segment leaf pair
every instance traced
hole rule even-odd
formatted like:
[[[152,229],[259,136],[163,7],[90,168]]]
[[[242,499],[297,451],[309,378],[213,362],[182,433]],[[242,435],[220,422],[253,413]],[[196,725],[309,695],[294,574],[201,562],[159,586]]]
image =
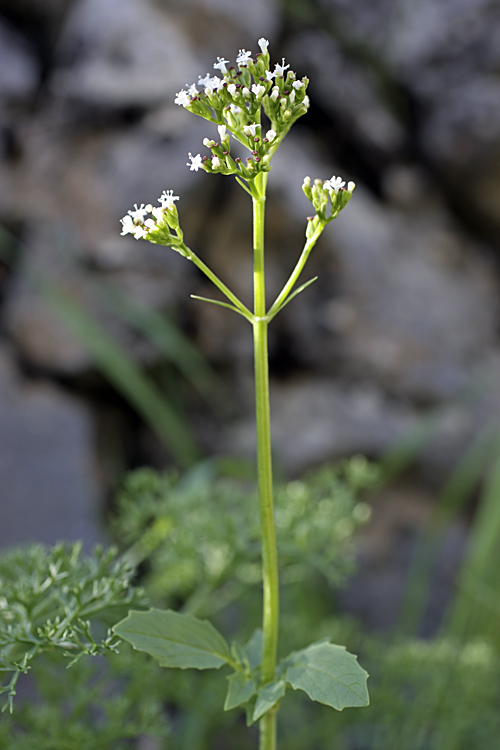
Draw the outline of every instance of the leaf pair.
[[[246,707],[248,725],[260,719],[282,699],[288,686],[304,691],[311,699],[339,710],[349,707],[366,706],[369,702],[366,682],[368,675],[358,664],[357,658],[342,647],[323,640],[291,654],[278,665],[278,680],[260,687],[258,674],[262,648],[262,634],[257,630],[246,646],[233,645],[232,653],[224,638],[210,622],[169,610],[152,609],[146,612],[132,612],[113,629],[116,635],[131,643],[134,649],[147,652],[163,667],[206,669],[219,668],[226,663],[236,671],[228,679],[228,689],[224,709],[229,710],[242,706]]]

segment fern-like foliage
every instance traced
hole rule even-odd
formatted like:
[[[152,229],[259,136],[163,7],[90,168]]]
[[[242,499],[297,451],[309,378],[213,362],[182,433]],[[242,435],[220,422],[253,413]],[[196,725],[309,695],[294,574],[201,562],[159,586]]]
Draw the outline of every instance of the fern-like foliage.
[[[38,545],[5,553],[0,557],[0,671],[5,675],[0,692],[8,698],[3,707],[12,710],[19,675],[29,672],[34,659],[43,653],[57,651],[66,657],[70,667],[85,655],[96,655],[103,652],[116,650],[117,640],[111,634],[110,627],[122,618],[130,607],[139,608],[145,604],[142,593],[132,585],[133,570],[129,563],[119,558],[116,549],[95,548],[91,555],[83,555],[81,543],[61,544],[51,548]]]

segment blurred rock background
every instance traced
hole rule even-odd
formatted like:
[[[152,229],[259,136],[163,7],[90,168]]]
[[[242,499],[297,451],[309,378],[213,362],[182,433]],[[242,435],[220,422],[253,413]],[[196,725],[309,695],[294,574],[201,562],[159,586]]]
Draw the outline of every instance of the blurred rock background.
[[[139,465],[167,466],[175,458],[110,374],[82,331],[76,336],[74,309],[61,304],[61,293],[126,355],[171,402],[192,431],[201,455],[253,455],[251,336],[244,320],[189,298],[212,293],[198,271],[172,252],[119,235],[119,219],[134,202],[154,202],[165,187],[182,196],[179,207],[187,241],[243,298],[250,299],[250,207],[245,194],[228,180],[190,172],[185,165],[188,150],[197,153],[212,127],[172,103],[176,92],[210,70],[217,54],[234,60],[239,47],[255,51],[258,37],[268,37],[273,61],[286,57],[299,76],[309,75],[312,107],[279,151],[271,177],[267,238],[270,299],[279,290],[300,251],[309,206],[300,189],[304,175],[325,178],[337,173],[357,183],[355,199],[319,242],[306,273],[321,278],[282,313],[271,329],[271,367],[275,450],[281,473],[291,477],[318,463],[359,452],[377,459],[397,444],[429,413],[436,413],[435,426],[414,470],[383,502],[383,519],[367,536],[366,551],[379,573],[372,596],[391,598],[402,583],[393,570],[408,559],[408,536],[427,517],[434,493],[476,435],[500,414],[498,308],[500,212],[500,6],[496,0],[357,0],[83,0],[0,0],[0,289],[0,479],[2,490],[0,545],[28,539],[95,538],[103,535],[99,521],[124,470]],[[163,352],[110,302],[116,295],[142,310],[161,312],[195,344],[223,383],[223,411],[217,415],[168,363]],[[443,575],[451,578],[464,538],[460,523],[451,533]],[[390,528],[395,543],[381,543]]]

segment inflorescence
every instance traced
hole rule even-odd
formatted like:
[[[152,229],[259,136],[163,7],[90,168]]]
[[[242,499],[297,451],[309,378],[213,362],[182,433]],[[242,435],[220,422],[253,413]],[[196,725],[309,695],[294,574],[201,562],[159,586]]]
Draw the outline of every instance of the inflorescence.
[[[271,171],[270,159],[293,123],[307,111],[310,102],[307,95],[308,77],[298,79],[284,59],[271,70],[267,39],[261,38],[258,42],[261,51],[253,58],[251,52],[241,48],[236,59],[237,68],[219,56],[213,66],[223,77],[208,73],[176,94],[175,103],[217,125],[218,139],[204,138],[203,144],[210,152],[210,156],[189,153],[187,165],[191,171],[234,175],[243,186],[250,185],[259,173]],[[129,211],[122,219],[122,235],[131,234],[136,238],[170,246],[184,254],[186,249],[183,243],[175,201],[180,200],[170,189],[159,197],[160,208],[142,204]],[[312,234],[320,222],[324,224],[335,218],[351,197],[354,183],[349,182],[346,190],[343,179],[335,176],[323,183],[317,179],[312,187],[307,177],[302,188],[318,213],[308,221],[307,237]],[[251,155],[245,160],[231,155],[231,137],[249,150]],[[262,108],[268,120],[268,126],[261,123]],[[327,217],[328,198],[332,207]]]

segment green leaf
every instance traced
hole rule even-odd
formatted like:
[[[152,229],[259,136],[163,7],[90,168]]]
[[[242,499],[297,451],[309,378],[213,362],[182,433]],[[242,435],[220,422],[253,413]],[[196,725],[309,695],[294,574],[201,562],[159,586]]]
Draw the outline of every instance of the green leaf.
[[[244,648],[244,652],[248,661],[249,668],[252,670],[260,666],[262,660],[263,640],[263,633],[261,629],[256,629]]]
[[[226,641],[210,622],[169,610],[150,609],[146,612],[131,611],[128,616],[113,628],[114,632],[132,645],[134,649],[147,652],[156,659],[161,666],[185,669],[190,668],[201,669],[219,668],[225,663],[234,664]]]
[[[248,677],[243,672],[236,672],[228,678],[228,689],[223,710],[227,711],[247,703],[257,692],[257,688],[253,679]]]
[[[305,649],[291,654],[286,660],[285,678],[292,688],[303,690],[313,700],[330,706],[340,711],[347,707],[357,707],[369,705],[369,699],[366,683],[368,675],[358,663],[357,657],[346,651],[344,647],[322,641],[311,645]]]
[[[280,680],[281,681],[269,683],[259,690],[258,693],[253,715],[253,720],[256,721],[262,717],[266,713],[284,696],[286,689],[286,685],[284,681]]]

